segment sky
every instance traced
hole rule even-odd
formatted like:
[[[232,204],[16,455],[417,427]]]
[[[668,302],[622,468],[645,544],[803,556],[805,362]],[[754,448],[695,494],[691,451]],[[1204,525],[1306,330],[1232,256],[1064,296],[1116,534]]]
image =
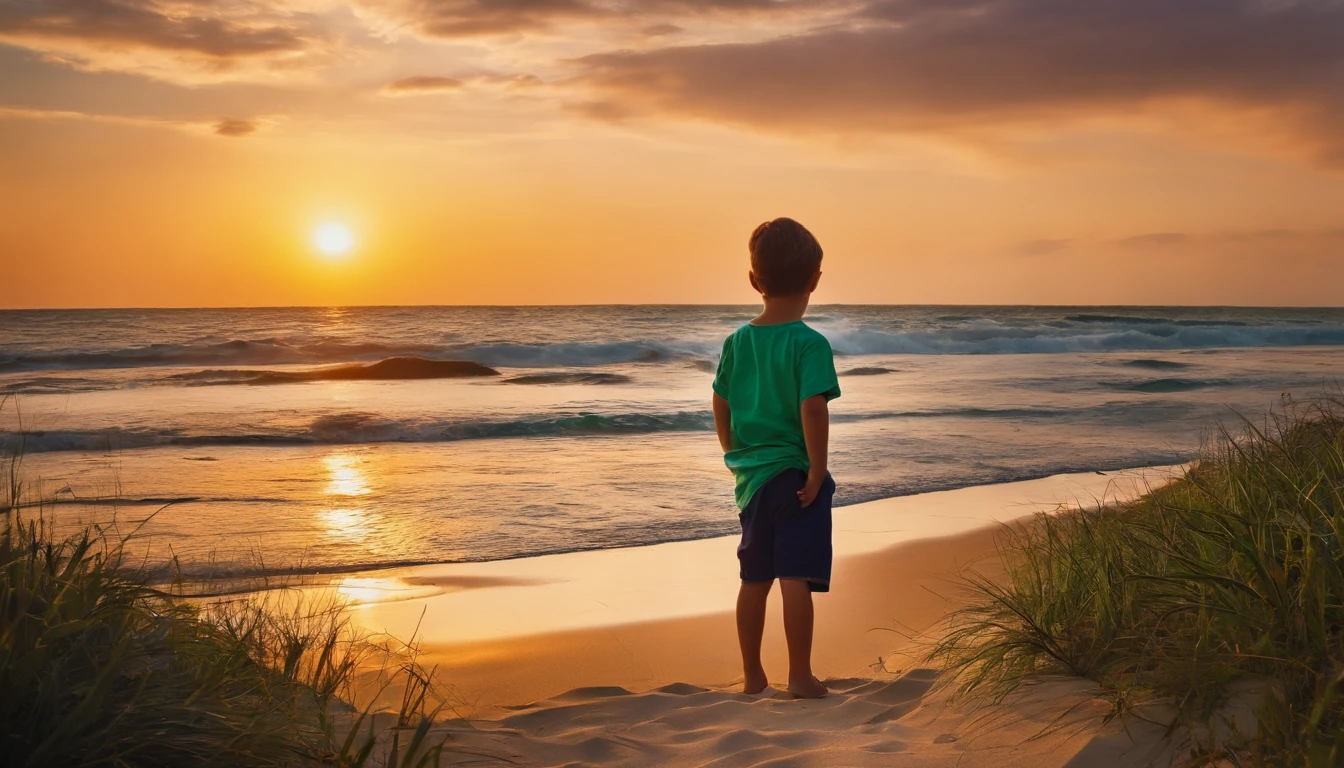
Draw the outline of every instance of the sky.
[[[760,221],[788,215],[810,227],[826,250],[817,303],[1344,305],[1344,3],[1340,0],[52,0],[0,0],[0,308],[391,304],[745,303],[755,298],[747,280],[747,236]],[[324,254],[317,232],[348,232],[348,252]]]

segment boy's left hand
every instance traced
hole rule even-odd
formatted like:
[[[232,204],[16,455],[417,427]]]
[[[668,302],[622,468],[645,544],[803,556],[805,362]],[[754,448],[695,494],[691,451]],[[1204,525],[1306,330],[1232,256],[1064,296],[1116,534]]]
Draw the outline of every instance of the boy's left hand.
[[[826,478],[826,472],[818,473],[809,472],[806,481],[805,486],[797,492],[801,506],[805,508],[809,506],[815,499],[820,489]]]

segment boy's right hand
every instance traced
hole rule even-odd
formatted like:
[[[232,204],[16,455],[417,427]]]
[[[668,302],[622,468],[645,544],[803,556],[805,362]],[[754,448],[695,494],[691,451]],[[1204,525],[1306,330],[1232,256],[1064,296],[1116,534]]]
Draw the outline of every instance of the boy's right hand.
[[[809,506],[816,498],[826,478],[827,473],[823,471],[819,473],[809,471],[805,485],[797,493],[801,506],[805,508]]]

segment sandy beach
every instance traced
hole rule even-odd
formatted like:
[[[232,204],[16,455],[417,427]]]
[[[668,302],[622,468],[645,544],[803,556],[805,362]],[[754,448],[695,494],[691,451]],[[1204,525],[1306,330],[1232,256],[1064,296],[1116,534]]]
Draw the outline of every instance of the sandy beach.
[[[1107,473],[1085,473],[884,500],[836,510],[834,592],[818,597],[815,667],[835,693],[821,701],[793,701],[774,687],[753,698],[734,691],[740,677],[731,604],[736,585],[733,537],[509,561],[424,567],[347,579],[341,589],[360,603],[353,614],[363,627],[405,638],[418,627],[425,665],[434,667],[448,688],[460,719],[441,726],[462,765],[491,756],[530,765],[891,765],[894,752],[908,765],[1130,765],[1169,754],[1159,735],[1101,723],[1107,707],[1089,682],[1074,680],[1036,682],[1005,705],[983,709],[950,706],[947,692],[931,691],[938,672],[920,666],[923,647],[960,597],[953,579],[969,565],[993,572],[996,536],[1002,525],[1038,511],[1131,497],[1171,476],[1172,467]],[[787,669],[776,594],[767,627],[765,660],[773,681],[781,680]]]
[[[1344,768],[1344,1],[774,0],[0,0],[0,453],[0,768],[583,766]]]

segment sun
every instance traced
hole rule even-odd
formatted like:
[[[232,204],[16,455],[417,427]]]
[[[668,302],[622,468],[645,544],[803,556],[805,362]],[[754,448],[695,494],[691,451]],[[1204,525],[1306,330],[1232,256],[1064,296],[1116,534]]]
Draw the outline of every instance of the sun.
[[[338,222],[328,222],[320,225],[313,231],[313,242],[318,251],[325,255],[334,257],[344,255],[354,247],[354,236],[348,226]]]

